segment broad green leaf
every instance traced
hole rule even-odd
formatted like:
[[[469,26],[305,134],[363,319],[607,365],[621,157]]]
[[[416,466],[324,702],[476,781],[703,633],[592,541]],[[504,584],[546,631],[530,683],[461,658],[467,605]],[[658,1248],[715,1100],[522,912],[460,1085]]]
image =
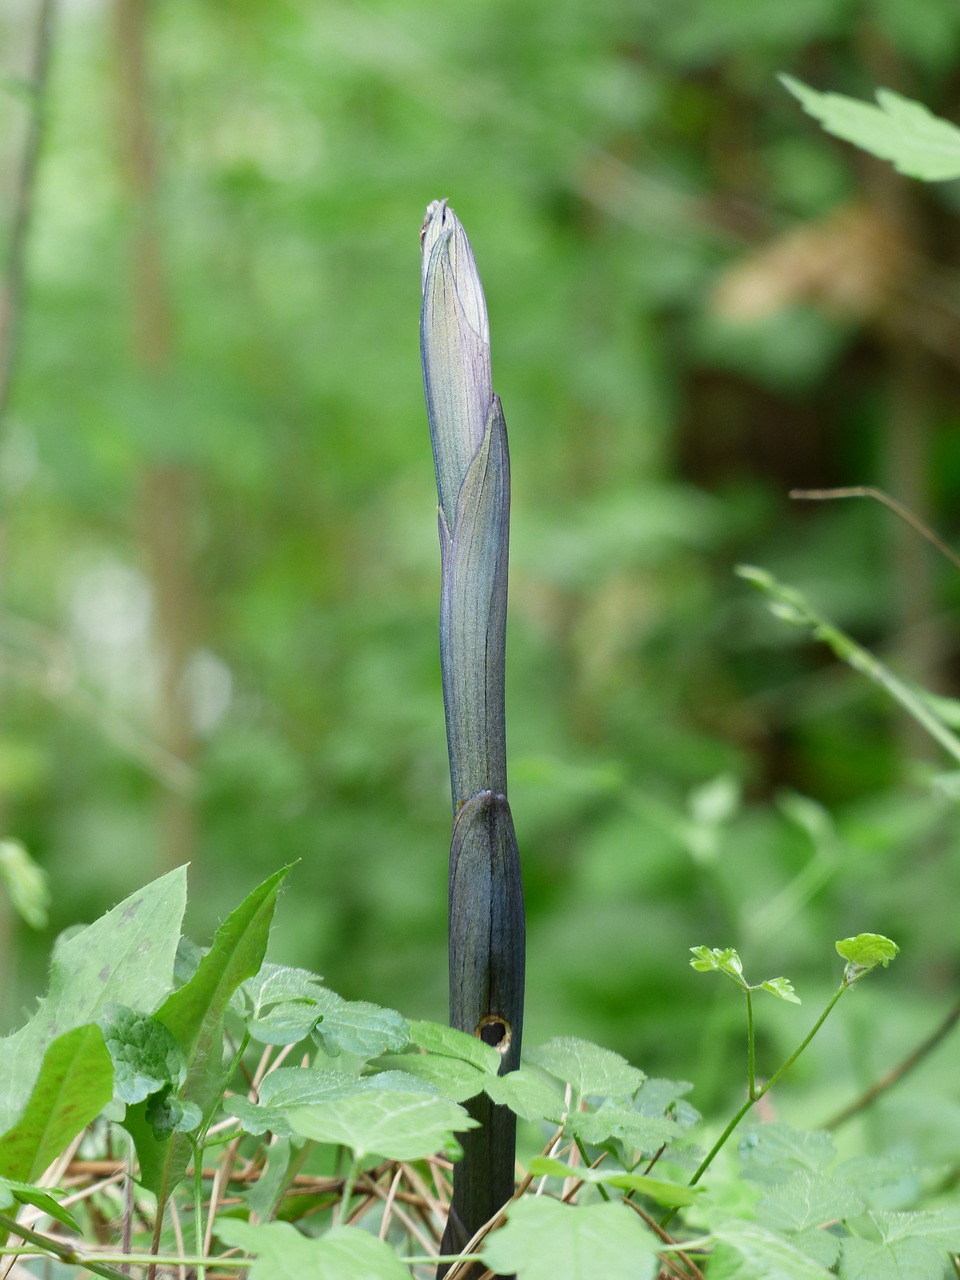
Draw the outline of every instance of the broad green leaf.
[[[795,1280],[829,1280],[830,1273],[792,1243],[756,1223],[732,1219],[717,1226],[712,1233],[716,1239],[735,1251],[743,1261],[745,1269],[731,1273],[745,1280]]]
[[[684,1099],[694,1086],[688,1082],[657,1078],[648,1078],[635,1097],[633,1103],[634,1107],[640,1114],[657,1118],[666,1118],[675,1122],[682,1131],[688,1129],[701,1121],[700,1113]]]
[[[955,125],[932,114],[925,106],[886,89],[877,90],[877,106],[831,92],[821,93],[784,74],[780,80],[801,103],[806,111],[820,121],[827,131],[883,159],[891,161],[897,170],[909,176],[928,181],[942,181],[960,177],[960,130]]]
[[[236,1117],[245,1131],[253,1135],[259,1135],[269,1131],[275,1135],[289,1137],[293,1132],[286,1118],[287,1112],[291,1107],[309,1105],[361,1091],[361,1082],[356,1076],[345,1073],[318,1070],[311,1068],[280,1068],[266,1075],[260,1087],[258,1104],[241,1095],[227,1099],[224,1105],[225,1112]]]
[[[559,1037],[525,1055],[528,1061],[573,1086],[576,1096],[622,1096],[634,1094],[646,1078],[644,1073],[631,1065],[620,1055],[584,1040],[571,1037]]]
[[[441,1149],[459,1154],[459,1146],[452,1134],[476,1127],[477,1123],[457,1104],[435,1093],[423,1094],[386,1090],[367,1089],[317,1105],[292,1107],[287,1114],[288,1122],[295,1132],[314,1141],[346,1145],[360,1161],[373,1153],[387,1159],[412,1160],[423,1158]]]
[[[285,1188],[293,1149],[290,1140],[284,1136],[274,1139],[266,1148],[266,1161],[256,1181],[242,1194],[251,1214],[263,1221],[268,1221],[273,1217],[280,1198]]]
[[[461,1059],[487,1074],[496,1076],[503,1062],[497,1050],[483,1041],[477,1036],[470,1035],[460,1030],[429,1021],[416,1021],[409,1023],[409,1034],[411,1042],[429,1053]]]
[[[48,1047],[26,1107],[16,1125],[0,1137],[0,1176],[29,1183],[38,1178],[65,1148],[101,1111],[113,1097],[113,1067],[99,1027],[92,1024],[76,1028],[58,1037]]]
[[[431,1053],[385,1055],[378,1059],[377,1065],[387,1072],[401,1071],[427,1082],[438,1090],[444,1096],[456,1102],[461,1102],[473,1097],[484,1090],[487,1081],[496,1079],[462,1059]]]
[[[82,1229],[70,1212],[62,1206],[49,1189],[5,1178],[0,1178],[0,1209],[6,1210],[18,1204],[28,1204],[60,1222],[70,1230],[80,1233]],[[58,1189],[57,1194],[61,1195],[66,1194]]]
[[[864,933],[835,942],[835,946],[839,955],[856,969],[868,970],[879,965],[886,967],[899,952],[899,947],[890,939],[878,934]]]
[[[521,1067],[502,1076],[486,1076],[484,1086],[485,1091],[494,1102],[506,1106],[522,1119],[533,1121],[547,1121],[553,1124],[560,1123],[564,1108],[564,1100],[559,1086],[549,1077],[527,1068]]]
[[[908,1238],[921,1239],[942,1249],[960,1253],[960,1208],[945,1208],[936,1210],[905,1212],[875,1212],[870,1215],[876,1224],[885,1243],[892,1244]]]
[[[326,988],[320,988],[317,997],[318,1007],[322,1020],[314,1030],[314,1037],[328,1055],[336,1056],[344,1052],[365,1060],[387,1052],[400,1050],[409,1043],[410,1038],[407,1021],[396,1011],[361,1001],[348,1001]]]
[[[251,1010],[245,1021],[251,1037],[261,1043],[280,1045],[296,1043],[312,1034],[322,1016],[319,999],[323,989],[319,979],[307,970],[273,964],[264,964],[257,975],[243,983],[240,992],[251,1005]]]
[[[789,980],[783,977],[766,980],[760,984],[763,990],[767,991],[781,999],[793,1003],[800,1004],[801,1002]]]
[[[839,1272],[840,1280],[943,1280],[947,1252],[922,1239],[902,1239],[888,1245],[854,1237],[843,1239]]]
[[[286,868],[274,874],[255,889],[218,929],[211,948],[203,957],[190,982],[167,998],[155,1016],[174,1036],[186,1059],[186,1076],[180,1095],[181,1102],[199,1107],[202,1116],[207,1117],[225,1082],[222,1065],[224,1016],[238,985],[258,972],[262,964],[279,887],[287,872]],[[156,1194],[162,1206],[184,1174],[191,1154],[191,1140],[180,1129],[164,1141],[156,1137],[147,1115],[147,1102],[128,1109],[124,1124],[136,1143],[143,1185]],[[192,1115],[180,1118],[188,1125]]]
[[[852,1186],[871,1210],[895,1210],[916,1203],[924,1182],[923,1172],[898,1155],[855,1157],[842,1163],[833,1171],[834,1175]]]
[[[538,1176],[547,1176],[565,1179],[577,1179],[586,1183],[610,1185],[622,1190],[635,1192],[648,1197],[665,1207],[680,1207],[692,1205],[704,1192],[704,1188],[677,1184],[643,1175],[599,1167],[595,1169],[587,1166],[570,1166],[557,1159],[546,1157],[534,1157],[529,1163],[529,1172]]]
[[[320,1238],[309,1238],[287,1223],[254,1224],[222,1217],[217,1220],[216,1233],[225,1245],[239,1247],[258,1259],[247,1273],[251,1280],[341,1280],[409,1280],[410,1273],[390,1246],[367,1231],[354,1227],[335,1227]]]
[[[99,1023],[114,1066],[114,1096],[128,1105],[138,1103],[167,1086],[177,1090],[183,1082],[186,1066],[182,1051],[168,1028],[156,1018],[140,1014],[124,1005],[111,1005]]]
[[[777,1184],[785,1182],[798,1170],[817,1175],[835,1159],[836,1151],[832,1138],[826,1131],[819,1130],[807,1131],[794,1129],[782,1123],[752,1126],[743,1134],[738,1147],[745,1177],[764,1184]]]
[[[12,1126],[25,1106],[48,1045],[57,1035],[95,1021],[112,1001],[148,1012],[154,1009],[171,988],[175,955],[186,901],[186,869],[180,867],[134,893],[100,919],[56,945],[52,961],[49,992],[30,1021],[18,1031],[0,1041],[0,1060],[5,1064],[0,1076],[0,1133]]]
[[[732,948],[709,948],[705,946],[697,946],[689,949],[695,958],[690,963],[693,968],[700,972],[721,971],[736,979],[742,980],[742,963],[736,950]]]
[[[819,1172],[814,1174],[802,1168],[794,1172],[784,1181],[770,1188],[756,1206],[757,1218],[763,1225],[779,1231],[799,1232],[811,1227],[817,1227],[836,1219],[845,1219],[861,1213],[865,1210],[864,1201],[849,1184]]]
[[[662,1146],[682,1137],[682,1131],[672,1119],[645,1116],[630,1108],[605,1102],[594,1111],[576,1111],[569,1114],[565,1123],[566,1129],[590,1145],[600,1145],[612,1141],[621,1143],[628,1149],[652,1156]]]
[[[487,1236],[482,1248],[483,1264],[499,1275],[516,1274],[518,1280],[642,1280],[653,1280],[660,1268],[655,1255],[657,1241],[632,1211],[622,1204],[604,1203],[573,1207],[543,1198],[527,1197],[508,1208],[506,1225]]]

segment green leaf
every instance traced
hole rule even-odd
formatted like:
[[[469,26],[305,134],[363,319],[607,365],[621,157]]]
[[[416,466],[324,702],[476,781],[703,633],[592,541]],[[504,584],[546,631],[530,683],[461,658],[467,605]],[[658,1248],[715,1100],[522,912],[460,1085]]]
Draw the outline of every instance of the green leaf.
[[[29,1183],[38,1178],[73,1139],[101,1112],[113,1096],[113,1067],[99,1027],[92,1024],[75,1028],[54,1040],[47,1049],[26,1107],[16,1125],[0,1137],[0,1176]]]
[[[71,1213],[57,1201],[49,1188],[39,1187],[15,1180],[0,1177],[0,1205],[4,1210],[16,1204],[28,1204],[60,1222],[69,1229],[79,1234],[82,1229]],[[57,1194],[66,1194],[58,1189]]]
[[[25,847],[18,841],[8,839],[0,841],[0,881],[6,889],[12,905],[19,915],[34,929],[46,928],[50,895],[46,874],[30,857]]]
[[[156,1018],[140,1014],[124,1005],[111,1005],[99,1023],[114,1067],[114,1096],[128,1105],[136,1104],[167,1086],[176,1089],[183,1083],[186,1067],[184,1056],[171,1032]]]
[[[0,1042],[0,1060],[5,1064],[0,1076],[0,1133],[11,1126],[26,1104],[48,1045],[57,1035],[95,1021],[112,1001],[149,1012],[170,990],[177,944],[186,901],[186,868],[178,868],[133,894],[101,918],[54,947],[49,992],[28,1024]]]
[[[689,948],[694,957],[690,963],[693,968],[699,972],[721,971],[742,983],[742,963],[738,954],[735,949],[731,948],[720,949],[703,946]]]
[[[499,1275],[516,1274],[518,1280],[607,1280],[618,1276],[626,1280],[653,1280],[659,1268],[655,1253],[658,1243],[633,1212],[621,1204],[604,1203],[573,1207],[543,1198],[525,1198],[508,1207],[506,1225],[487,1236],[482,1249],[483,1264]]]
[[[348,1001],[326,988],[319,988],[317,1002],[322,1021],[316,1026],[314,1037],[328,1055],[336,1056],[344,1052],[365,1060],[389,1051],[402,1050],[409,1042],[410,1036],[407,1022],[397,1011],[361,1001]]]
[[[292,1107],[287,1114],[287,1121],[295,1132],[314,1141],[346,1145],[360,1161],[372,1153],[387,1159],[414,1160],[426,1157],[440,1149],[459,1153],[459,1145],[452,1135],[478,1126],[461,1106],[438,1094],[374,1089],[364,1089],[356,1093],[314,1105]]]
[[[806,111],[820,121],[827,131],[883,159],[891,161],[899,172],[925,181],[942,181],[960,177],[960,128],[934,115],[923,105],[886,89],[877,90],[877,106],[831,92],[820,93],[789,76],[783,75],[779,78],[785,86],[801,103]]]
[[[482,1092],[488,1079],[496,1079],[461,1059],[426,1053],[383,1055],[376,1064],[385,1071],[395,1072],[400,1071],[429,1083],[444,1096],[456,1102],[462,1102]]]
[[[789,980],[783,977],[766,980],[760,984],[763,990],[767,991],[782,1000],[797,1004],[801,1002]]]
[[[838,941],[835,945],[838,954],[857,970],[869,970],[879,965],[886,967],[899,952],[899,947],[890,939],[878,934],[864,933]]]
[[[904,1212],[874,1212],[870,1215],[876,1224],[885,1243],[890,1244],[909,1238],[924,1240],[942,1249],[960,1253],[960,1208],[945,1208],[936,1210]]]
[[[888,1245],[854,1237],[843,1239],[839,1275],[841,1280],[941,1280],[945,1273],[946,1252],[921,1239],[904,1239]]]
[[[596,1146],[612,1141],[621,1143],[630,1150],[653,1156],[661,1146],[681,1138],[683,1132],[672,1119],[643,1116],[633,1109],[606,1102],[594,1111],[572,1111],[566,1120],[565,1129],[587,1143]]]
[[[559,1037],[526,1054],[527,1060],[567,1083],[571,1084],[577,1096],[622,1096],[634,1094],[646,1078],[644,1073],[631,1065],[620,1055],[584,1040],[570,1037]]]
[[[416,1021],[409,1023],[409,1036],[412,1043],[430,1053],[464,1060],[486,1074],[496,1076],[503,1062],[497,1050],[483,1041],[478,1036],[470,1035],[460,1030],[429,1021]]]
[[[255,1182],[242,1194],[251,1214],[256,1216],[262,1222],[267,1222],[274,1216],[277,1206],[287,1184],[287,1174],[290,1166],[293,1147],[289,1139],[285,1137],[280,1137],[271,1142],[266,1148],[266,1162]]]
[[[252,1007],[245,1023],[251,1037],[261,1043],[277,1045],[294,1044],[310,1035],[322,1017],[320,1002],[324,990],[318,978],[307,970],[274,964],[264,964],[257,975],[243,983],[240,991]]]
[[[564,1111],[564,1102],[561,1090],[550,1078],[524,1066],[501,1076],[486,1076],[484,1086],[485,1091],[494,1102],[506,1106],[522,1119],[533,1121],[547,1121],[553,1124],[559,1123]]]
[[[321,1071],[311,1068],[280,1068],[265,1077],[261,1085],[259,1104],[253,1103],[247,1097],[236,1096],[227,1100],[224,1105],[225,1112],[236,1117],[245,1131],[256,1136],[269,1131],[278,1136],[288,1137],[294,1132],[287,1121],[287,1112],[292,1107],[307,1106],[361,1091],[361,1083],[357,1077],[344,1073]]]
[[[807,1131],[794,1129],[781,1123],[752,1126],[743,1134],[738,1147],[743,1167],[743,1176],[764,1184],[776,1184],[785,1182],[798,1170],[818,1175],[835,1159],[836,1149],[829,1133],[822,1130]]]
[[[576,1179],[586,1183],[610,1185],[622,1190],[635,1192],[648,1197],[665,1207],[680,1207],[692,1205],[704,1192],[705,1188],[677,1184],[643,1175],[599,1167],[595,1169],[587,1166],[570,1166],[557,1159],[542,1156],[533,1158],[529,1165],[529,1172],[537,1176],[547,1176],[565,1179]]]
[[[238,1220],[220,1217],[216,1225],[217,1236],[224,1244],[241,1248],[258,1259],[248,1273],[250,1280],[352,1280],[409,1280],[410,1273],[389,1245],[364,1230],[354,1227],[335,1227],[318,1239],[305,1236],[288,1223],[252,1224]]]
[[[866,1207],[861,1196],[847,1183],[819,1172],[815,1174],[802,1169],[794,1172],[786,1180],[771,1187],[759,1202],[756,1209],[757,1217],[761,1224],[777,1231],[800,1232],[812,1227],[817,1227],[836,1219],[842,1220],[862,1213]]]
[[[254,890],[217,930],[212,947],[202,958],[196,972],[184,987],[170,995],[154,1016],[172,1032],[184,1055],[187,1070],[179,1100],[197,1106],[206,1119],[225,1083],[222,1061],[224,1016],[233,995],[241,983],[258,973],[262,964],[279,887],[288,871],[276,872]],[[192,1149],[187,1133],[192,1115],[189,1109],[176,1120],[177,1130],[169,1139],[158,1140],[147,1115],[147,1102],[128,1109],[124,1124],[136,1143],[143,1185],[157,1195],[162,1207],[185,1173]]]
[[[716,1239],[740,1255],[746,1269],[727,1274],[752,1280],[830,1280],[830,1273],[793,1244],[756,1223],[732,1219],[717,1226],[712,1233]]]

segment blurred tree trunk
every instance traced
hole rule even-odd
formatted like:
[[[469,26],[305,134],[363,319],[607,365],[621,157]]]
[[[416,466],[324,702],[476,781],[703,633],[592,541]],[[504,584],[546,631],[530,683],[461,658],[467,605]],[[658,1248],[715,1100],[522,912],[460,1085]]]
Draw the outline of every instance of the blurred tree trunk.
[[[40,0],[36,13],[34,45],[28,74],[31,94],[22,147],[11,193],[10,227],[3,276],[0,280],[0,441],[4,434],[13,378],[25,287],[27,249],[34,205],[34,196],[46,122],[46,106],[51,51],[57,0]],[[16,938],[19,922],[5,894],[0,893],[0,993],[15,990]],[[5,515],[0,514],[0,583],[4,577],[6,541]],[[8,799],[0,786],[0,837],[6,834]],[[5,1021],[10,1010],[2,1008],[0,1015]]]
[[[150,117],[146,0],[112,0],[118,79],[118,129],[123,173],[129,202],[131,229],[130,272],[134,358],[142,377],[142,395],[163,398],[172,360],[172,317],[164,272],[156,209],[156,151]],[[146,460],[140,480],[140,534],[152,593],[154,641],[158,670],[157,693],[157,727],[162,746],[188,767],[196,759],[196,744],[185,677],[195,638],[197,593],[192,568],[189,533],[192,526],[192,487],[190,474],[182,464]],[[197,840],[197,819],[193,796],[167,788],[161,796],[161,850],[164,869],[192,860]]]

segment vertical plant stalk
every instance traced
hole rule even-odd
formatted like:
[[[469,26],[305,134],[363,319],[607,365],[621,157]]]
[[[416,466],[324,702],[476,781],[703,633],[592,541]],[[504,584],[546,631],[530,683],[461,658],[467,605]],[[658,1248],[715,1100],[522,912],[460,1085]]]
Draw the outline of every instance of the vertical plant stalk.
[[[118,96],[117,127],[122,171],[131,224],[130,274],[134,360],[147,397],[162,398],[173,363],[173,322],[157,216],[157,155],[150,111],[147,0],[112,0]],[[197,742],[191,719],[186,677],[189,659],[194,647],[199,600],[189,540],[195,503],[193,476],[181,463],[152,460],[144,465],[140,477],[140,534],[154,605],[154,643],[158,665],[157,731],[163,748],[190,776],[197,754]],[[194,861],[198,837],[196,802],[190,788],[165,788],[160,795],[160,841],[162,866],[171,867]]]
[[[519,855],[506,790],[504,672],[510,485],[506,430],[500,403],[492,390],[487,310],[471,247],[461,224],[443,200],[430,204],[421,233],[423,280],[421,347],[425,393],[438,488],[441,559],[440,653],[453,805],[449,879],[449,968],[451,1025],[496,1047],[502,1056],[501,1073],[519,1066],[523,1015],[525,927]],[[455,1168],[453,1198],[441,1253],[457,1252],[512,1196],[514,1188],[515,1116],[482,1095],[467,1106],[482,1127],[463,1135],[464,1158]]]

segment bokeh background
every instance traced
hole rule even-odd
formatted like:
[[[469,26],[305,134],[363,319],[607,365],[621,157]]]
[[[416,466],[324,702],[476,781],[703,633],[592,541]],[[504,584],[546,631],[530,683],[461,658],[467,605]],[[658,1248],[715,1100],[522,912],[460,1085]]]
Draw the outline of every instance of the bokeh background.
[[[960,192],[956,183],[923,188],[821,132],[777,81],[778,71],[863,98],[885,84],[960,119],[960,10],[954,0],[674,0],[476,0],[454,7],[427,0],[4,0],[0,17],[0,232],[6,253],[0,441],[0,817],[51,877],[50,925],[33,932],[3,905],[0,1022],[14,1026],[43,987],[52,938],[174,865],[191,862],[190,933],[201,942],[259,878],[298,859],[278,912],[273,958],[314,968],[344,994],[443,1019],[449,798],[436,639],[439,572],[433,472],[420,383],[418,229],[428,201],[448,196],[471,236],[489,302],[494,374],[510,430],[514,498],[507,688],[512,800],[524,860],[529,923],[528,1042],[566,1033],[597,1039],[653,1072],[694,1079],[701,1108],[727,1106],[743,1087],[743,1011],[732,987],[688,969],[690,945],[738,945],[751,977],[790,976],[805,1005],[761,1010],[761,1069],[798,1038],[840,976],[833,940],[866,929],[894,936],[904,954],[846,1002],[777,1104],[814,1122],[905,1054],[956,999],[960,834],[943,758],[872,687],[771,614],[732,570],[742,560],[772,569],[904,674],[946,694],[958,692],[960,575],[877,503],[790,504],[792,486],[881,484],[953,540],[960,540]],[[956,1148],[960,1107],[948,1048],[926,1068],[928,1089],[890,1096],[886,1122]]]

